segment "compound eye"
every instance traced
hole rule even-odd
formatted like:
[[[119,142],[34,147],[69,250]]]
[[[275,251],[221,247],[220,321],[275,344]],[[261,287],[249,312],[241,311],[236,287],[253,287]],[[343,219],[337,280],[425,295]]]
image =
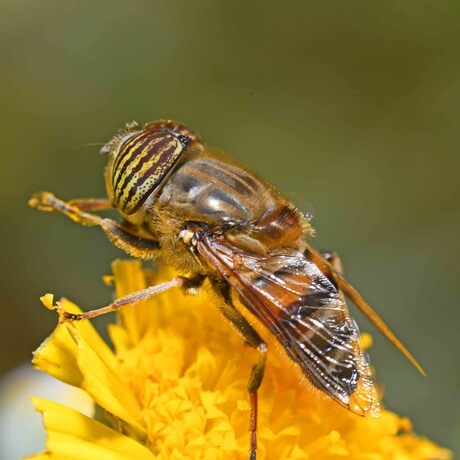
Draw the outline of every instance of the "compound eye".
[[[163,128],[164,129],[145,129],[136,133],[132,133],[120,142],[120,146],[117,150],[112,168],[112,183],[115,203],[118,209],[127,215],[133,214],[139,210],[149,197],[153,196],[160,190],[162,185],[186,150],[188,143],[183,143],[177,134]]]
[[[181,123],[170,120],[161,120],[159,121],[151,122],[144,124],[144,129],[153,131],[158,130],[163,130],[169,132],[175,136],[185,147],[192,143],[196,143],[201,144],[202,140],[200,136],[194,131]]]

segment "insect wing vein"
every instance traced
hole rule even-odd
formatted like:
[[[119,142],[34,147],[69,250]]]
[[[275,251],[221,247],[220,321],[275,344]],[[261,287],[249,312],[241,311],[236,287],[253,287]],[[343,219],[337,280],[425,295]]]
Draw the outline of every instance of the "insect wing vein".
[[[277,338],[288,354],[300,367],[305,375],[318,387],[347,408],[359,414],[379,415],[379,401],[366,355],[359,347],[359,329],[349,314],[343,295],[315,264],[299,251],[288,251],[284,254],[274,254],[263,257],[255,257],[235,247],[224,237],[203,232],[198,239],[197,249],[201,256],[217,269],[239,295],[245,305]]]

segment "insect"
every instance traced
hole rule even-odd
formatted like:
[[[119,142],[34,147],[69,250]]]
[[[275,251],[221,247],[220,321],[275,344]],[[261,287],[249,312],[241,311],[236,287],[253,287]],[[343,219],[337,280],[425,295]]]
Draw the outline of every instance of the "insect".
[[[346,295],[423,374],[422,369],[409,352],[358,293],[344,278],[340,261],[334,253],[317,251],[308,243],[313,230],[302,214],[270,185],[254,174],[219,155],[205,145],[199,135],[182,124],[168,120],[148,123],[142,126],[136,122],[127,123],[100,151],[109,157],[105,173],[107,198],[63,201],[48,192],[37,193],[28,201],[31,206],[43,211],[59,211],[81,225],[100,226],[113,244],[136,258],[151,259],[159,256],[182,273],[192,273],[118,299],[106,307],[79,314],[60,312],[60,321],[74,321],[92,318],[144,300],[177,286],[187,291],[197,290],[206,278],[217,295],[222,313],[242,335],[247,343],[258,351],[259,357],[247,382],[251,407],[250,424],[250,460],[256,460],[257,393],[263,378],[267,347],[260,334],[248,319],[248,312],[273,334],[303,374],[313,385],[356,414],[378,416],[379,403],[369,363],[359,344],[359,329],[349,313],[345,299]],[[92,212],[114,207],[119,210],[123,218],[121,223],[102,217]]]

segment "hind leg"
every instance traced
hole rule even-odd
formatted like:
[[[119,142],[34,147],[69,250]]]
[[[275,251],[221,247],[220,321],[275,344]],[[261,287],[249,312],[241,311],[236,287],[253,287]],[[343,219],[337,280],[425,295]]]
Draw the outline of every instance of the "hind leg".
[[[341,259],[335,251],[323,250],[319,252],[321,253],[321,254],[337,272],[343,275],[344,273],[343,264]]]

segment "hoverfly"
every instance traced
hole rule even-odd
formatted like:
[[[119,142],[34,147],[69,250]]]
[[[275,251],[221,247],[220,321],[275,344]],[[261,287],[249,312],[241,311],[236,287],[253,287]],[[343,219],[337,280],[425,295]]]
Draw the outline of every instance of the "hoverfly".
[[[359,344],[359,329],[349,314],[345,299],[346,295],[400,351],[422,372],[421,368],[409,352],[343,276],[339,259],[334,254],[315,250],[308,241],[313,231],[309,223],[298,210],[270,185],[246,169],[220,157],[203,143],[199,135],[182,124],[168,120],[147,123],[143,127],[136,122],[127,123],[100,151],[109,156],[105,174],[107,198],[76,200],[65,202],[46,192],[36,193],[29,202],[31,206],[44,211],[59,211],[82,225],[101,227],[113,244],[136,258],[153,259],[160,255],[180,272],[193,274],[187,277],[181,275],[169,281],[123,297],[105,307],[77,315],[60,311],[60,321],[88,319],[142,301],[174,287],[180,287],[186,291],[197,290],[206,278],[218,296],[222,313],[242,335],[248,344],[258,350],[259,356],[248,381],[251,408],[250,425],[250,460],[256,459],[257,393],[263,378],[267,348],[262,338],[248,319],[248,311],[276,338],[309,381],[340,404],[356,414],[378,416],[379,402],[369,363]],[[117,208],[124,219],[121,223],[90,212],[111,208]]]

